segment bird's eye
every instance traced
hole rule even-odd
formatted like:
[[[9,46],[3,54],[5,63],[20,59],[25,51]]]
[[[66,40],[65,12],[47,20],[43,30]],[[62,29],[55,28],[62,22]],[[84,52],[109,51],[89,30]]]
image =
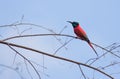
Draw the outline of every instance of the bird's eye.
[[[72,25],[76,26],[79,24],[75,23]]]

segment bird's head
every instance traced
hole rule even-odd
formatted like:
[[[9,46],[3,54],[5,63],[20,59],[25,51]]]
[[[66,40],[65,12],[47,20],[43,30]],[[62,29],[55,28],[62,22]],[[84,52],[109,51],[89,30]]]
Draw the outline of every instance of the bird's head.
[[[77,27],[79,24],[80,23],[76,22],[66,21],[72,24],[73,28]]]

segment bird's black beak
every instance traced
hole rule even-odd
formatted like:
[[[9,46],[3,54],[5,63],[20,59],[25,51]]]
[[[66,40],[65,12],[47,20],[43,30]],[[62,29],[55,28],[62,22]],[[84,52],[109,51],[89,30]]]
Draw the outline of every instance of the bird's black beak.
[[[72,24],[74,22],[68,21],[66,21]]]

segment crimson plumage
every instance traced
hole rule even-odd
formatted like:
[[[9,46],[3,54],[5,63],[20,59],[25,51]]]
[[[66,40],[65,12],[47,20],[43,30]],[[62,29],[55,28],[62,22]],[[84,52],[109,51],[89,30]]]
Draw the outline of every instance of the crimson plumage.
[[[72,24],[74,31],[74,32],[77,36],[78,37],[82,40],[86,41],[92,49],[93,49],[97,56],[98,56],[97,52],[96,51],[92,45],[88,37],[87,36],[86,32],[82,29],[78,22],[76,22],[66,21]]]

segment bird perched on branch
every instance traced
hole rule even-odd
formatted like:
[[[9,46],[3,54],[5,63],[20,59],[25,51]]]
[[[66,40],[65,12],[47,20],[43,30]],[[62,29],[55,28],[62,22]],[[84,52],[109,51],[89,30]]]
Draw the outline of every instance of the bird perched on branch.
[[[78,37],[82,40],[86,41],[93,50],[98,57],[98,55],[96,51],[92,45],[91,42],[87,36],[86,32],[83,30],[78,22],[76,22],[66,21],[72,24],[74,31],[74,32],[77,36]]]

